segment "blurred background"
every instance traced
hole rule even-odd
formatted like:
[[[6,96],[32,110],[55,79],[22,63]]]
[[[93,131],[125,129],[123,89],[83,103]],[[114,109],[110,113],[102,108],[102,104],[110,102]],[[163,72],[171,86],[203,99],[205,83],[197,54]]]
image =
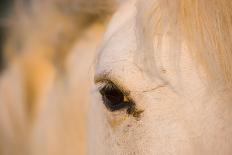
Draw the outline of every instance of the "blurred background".
[[[12,0],[2,0],[0,4],[0,11],[1,9],[0,14],[0,70],[4,69],[3,68],[4,63],[3,60],[4,62],[3,55],[3,49],[6,32],[7,27],[8,23],[6,21],[8,16],[9,16],[12,5]]]
[[[87,154],[86,147],[88,137],[87,130],[88,108],[90,100],[91,87],[93,79],[94,59],[106,27],[107,23],[117,6],[115,1],[111,0],[1,0],[0,5],[0,155],[77,155]]]

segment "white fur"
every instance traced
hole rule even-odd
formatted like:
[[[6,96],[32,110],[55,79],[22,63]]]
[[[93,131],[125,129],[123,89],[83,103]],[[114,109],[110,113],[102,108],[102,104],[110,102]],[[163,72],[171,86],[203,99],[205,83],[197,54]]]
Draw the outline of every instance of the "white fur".
[[[178,72],[176,72],[176,66],[171,65],[174,58],[169,56],[172,50],[169,33],[162,36],[162,51],[155,51],[159,56],[157,60],[157,70],[151,79],[139,61],[134,61],[135,54],[139,53],[137,36],[136,32],[138,28],[136,25],[136,1],[130,0],[121,7],[114,16],[105,35],[105,38],[99,53],[95,76],[98,78],[106,74],[110,77],[107,78],[130,92],[130,96],[135,102],[138,109],[144,110],[139,119],[127,114],[125,110],[110,112],[106,109],[97,88],[98,83],[96,83],[96,89],[93,95],[93,102],[91,106],[89,132],[89,154],[123,154],[147,154],[164,155],[168,154],[177,155],[206,154],[217,155],[219,154],[228,155],[232,153],[232,140],[231,142],[232,122],[231,107],[224,97],[223,93],[220,89],[210,93],[206,86],[207,80],[205,71],[199,66],[197,67],[196,62],[190,54],[187,47],[184,43],[181,47]],[[156,41],[154,37],[154,45]]]

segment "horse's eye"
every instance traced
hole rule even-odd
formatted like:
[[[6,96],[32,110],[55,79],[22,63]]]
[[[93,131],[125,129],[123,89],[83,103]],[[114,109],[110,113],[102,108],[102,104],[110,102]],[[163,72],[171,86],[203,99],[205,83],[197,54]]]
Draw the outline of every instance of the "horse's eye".
[[[116,85],[111,82],[108,82],[105,86],[100,89],[100,93],[102,96],[102,98],[103,102],[107,109],[111,110],[109,111],[114,111],[127,108],[130,108],[131,105],[129,100],[120,90]]]

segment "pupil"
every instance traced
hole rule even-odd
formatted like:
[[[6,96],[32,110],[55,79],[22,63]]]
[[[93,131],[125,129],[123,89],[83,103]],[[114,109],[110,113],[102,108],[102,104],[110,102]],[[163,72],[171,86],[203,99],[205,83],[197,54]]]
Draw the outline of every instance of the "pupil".
[[[128,108],[129,104],[126,102],[124,102],[124,94],[112,83],[107,83],[107,85],[103,87],[100,91],[100,93],[102,96],[102,98],[103,102],[107,109],[111,110],[109,111],[114,111],[119,110],[124,108]]]
[[[124,95],[118,90],[116,89],[111,89],[113,90],[109,90],[107,91],[106,89],[104,96],[105,94],[105,96],[108,100],[112,102],[112,104],[118,104],[122,102],[123,102]]]

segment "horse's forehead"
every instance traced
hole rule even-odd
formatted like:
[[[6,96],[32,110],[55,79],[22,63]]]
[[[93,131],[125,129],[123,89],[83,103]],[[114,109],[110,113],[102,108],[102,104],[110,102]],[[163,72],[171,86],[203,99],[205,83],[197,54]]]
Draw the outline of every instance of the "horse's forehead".
[[[103,42],[100,51],[99,55],[98,60],[101,64],[106,64],[110,63],[112,65],[111,61],[116,61],[120,59],[122,59],[126,57],[130,57],[132,56],[127,56],[132,54],[136,47],[135,26],[135,1],[129,0],[123,4],[115,14],[110,23],[104,36]]]
[[[131,22],[135,22],[136,10],[136,1],[138,0],[128,0],[124,2],[118,10],[117,10],[109,24],[108,29],[105,34],[104,40],[108,40],[109,39],[119,30],[123,27],[124,27],[126,23]]]

